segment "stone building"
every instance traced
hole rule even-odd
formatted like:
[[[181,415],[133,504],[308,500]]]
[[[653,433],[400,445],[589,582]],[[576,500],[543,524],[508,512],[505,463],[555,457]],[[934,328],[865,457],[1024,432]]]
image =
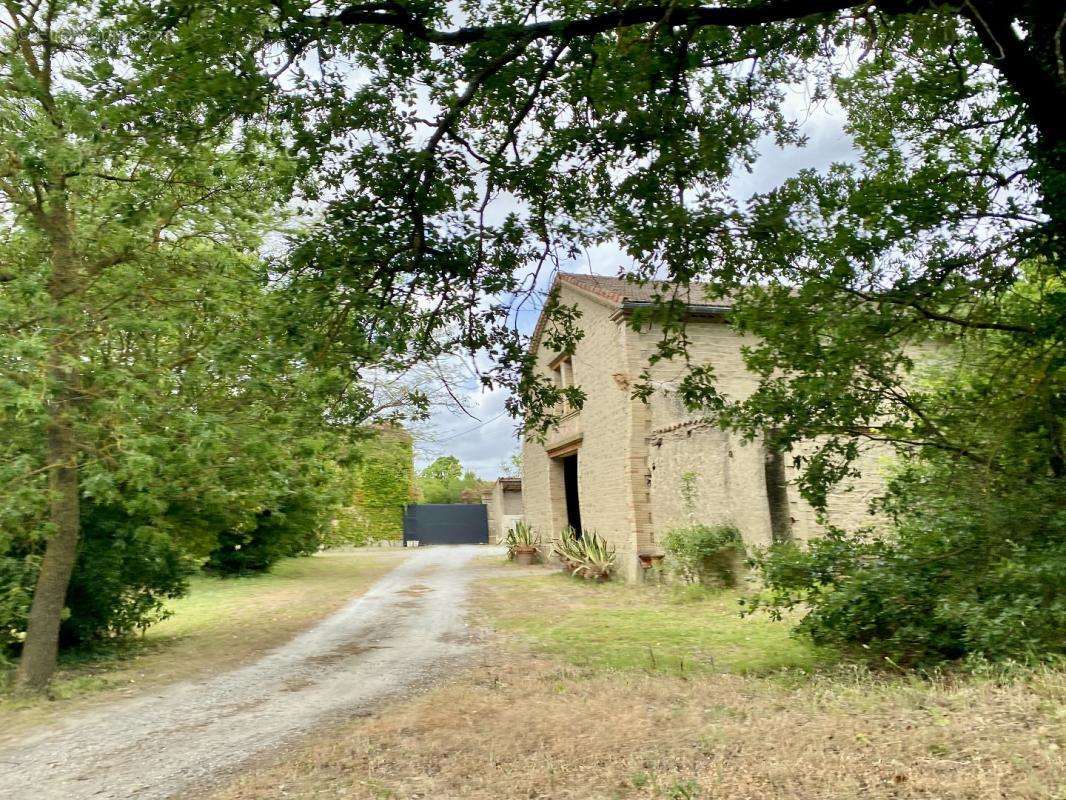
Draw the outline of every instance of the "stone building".
[[[560,274],[553,287],[563,304],[578,306],[583,337],[571,355],[552,352],[542,344],[543,316],[537,325],[532,343],[539,370],[562,386],[579,385],[587,397],[581,410],[567,412],[543,442],[526,440],[523,452],[523,491],[525,518],[546,541],[568,525],[596,532],[617,546],[619,572],[631,581],[641,576],[641,565],[662,554],[660,542],[665,533],[677,525],[734,523],[749,544],[764,545],[776,538],[806,539],[820,532],[813,510],[796,493],[791,460],[766,451],[759,440],[746,444],[740,436],[712,427],[686,410],[673,391],[687,370],[683,362],[659,361],[650,372],[656,391],[648,402],[632,397],[632,386],[646,367],[661,333],[654,327],[637,333],[627,325],[633,310],[651,304],[656,288],[610,277]],[[691,361],[713,364],[720,391],[737,400],[754,390],[757,380],[744,365],[740,350],[747,340],[726,323],[729,303],[707,300],[695,287],[686,299]],[[863,477],[831,494],[829,520],[842,526],[869,522],[868,503],[883,485],[878,471],[885,452],[866,452],[860,464]]]
[[[499,478],[482,492],[482,501],[487,507],[489,538],[489,544],[502,543],[515,523],[523,519],[522,479],[518,477],[505,476]]]

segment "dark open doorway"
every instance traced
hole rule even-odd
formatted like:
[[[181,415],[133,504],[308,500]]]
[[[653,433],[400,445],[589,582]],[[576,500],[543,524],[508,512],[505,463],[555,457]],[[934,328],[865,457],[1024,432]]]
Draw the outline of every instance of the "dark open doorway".
[[[561,458],[563,469],[564,485],[567,519],[568,525],[580,536],[582,529],[580,511],[580,505],[578,489],[578,455],[575,453]]]

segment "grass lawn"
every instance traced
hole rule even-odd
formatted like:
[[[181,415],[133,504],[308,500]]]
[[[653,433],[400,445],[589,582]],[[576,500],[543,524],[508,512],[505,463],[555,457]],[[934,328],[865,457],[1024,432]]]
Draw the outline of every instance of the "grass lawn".
[[[737,592],[680,593],[666,588],[634,587],[616,583],[591,584],[557,573],[533,577],[505,578],[485,582],[484,606],[491,611],[493,627],[521,635],[541,653],[558,657],[572,664],[596,669],[635,670],[684,676],[695,673],[765,673],[790,669],[809,671],[832,660],[833,654],[791,636],[787,624],[774,622],[763,616],[740,618]],[[511,602],[521,596],[523,603]]]
[[[735,616],[735,595],[725,594],[685,603],[672,602],[668,594],[617,585],[591,585],[549,573],[485,565],[474,605],[482,623],[499,631],[467,673],[427,693],[380,708],[371,716],[323,730],[280,758],[257,764],[209,797],[213,800],[373,800],[630,799],[695,800],[902,800],[1064,800],[1066,787],[1066,674],[1052,670],[1021,671],[993,678],[872,674],[790,638],[786,624]]]
[[[0,695],[0,738],[92,702],[105,701],[197,675],[236,667],[287,641],[303,629],[341,607],[348,600],[366,590],[375,580],[398,564],[405,555],[403,550],[334,551],[307,558],[283,560],[269,575],[224,579],[195,575],[188,595],[171,603],[172,616],[133,641],[97,653],[65,655],[52,689],[52,701],[16,700]]]

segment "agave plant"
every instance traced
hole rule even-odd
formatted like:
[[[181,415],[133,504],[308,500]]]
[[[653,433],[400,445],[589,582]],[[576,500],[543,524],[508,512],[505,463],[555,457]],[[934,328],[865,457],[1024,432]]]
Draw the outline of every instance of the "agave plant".
[[[576,576],[581,576],[593,579],[606,579],[610,574],[615,564],[616,556],[616,548],[608,543],[604,538],[591,531],[584,531],[578,542],[581,557],[577,559],[578,564],[573,573]]]
[[[524,521],[518,521],[514,525],[511,531],[517,549],[537,548],[540,543],[540,538],[529,524]]]
[[[540,540],[532,527],[524,521],[519,521],[508,531],[505,541],[509,558],[513,560],[519,551],[528,552],[537,550]]]
[[[552,543],[552,552],[562,563],[572,570],[581,561],[582,553],[580,541],[573,527],[567,526]]]

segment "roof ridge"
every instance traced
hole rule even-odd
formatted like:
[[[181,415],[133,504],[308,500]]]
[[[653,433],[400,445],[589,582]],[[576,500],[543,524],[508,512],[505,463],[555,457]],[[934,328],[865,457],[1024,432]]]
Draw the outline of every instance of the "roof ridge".
[[[652,278],[644,279],[633,279],[628,276],[615,276],[557,272],[559,281],[576,286],[616,303],[637,302],[651,303],[655,298],[655,292],[665,288],[675,287],[683,290],[685,304],[691,306],[719,306],[724,305],[721,298],[716,303],[704,298],[692,296],[694,292],[711,285],[705,282],[695,281],[682,285],[672,281]],[[649,293],[648,286],[654,291]],[[634,291],[625,291],[631,287]]]
[[[719,315],[729,309],[732,304],[729,297],[710,299],[703,290],[709,287],[708,283],[694,281],[686,285],[671,298],[660,291],[661,287],[679,286],[676,282],[653,279],[629,279],[629,275],[615,276],[557,271],[548,294],[553,292],[561,285],[565,285],[601,304],[623,310],[652,305],[661,298],[667,301],[675,300],[683,304],[694,314],[707,315]],[[545,321],[545,313],[542,308],[531,338],[531,349],[536,350]]]

